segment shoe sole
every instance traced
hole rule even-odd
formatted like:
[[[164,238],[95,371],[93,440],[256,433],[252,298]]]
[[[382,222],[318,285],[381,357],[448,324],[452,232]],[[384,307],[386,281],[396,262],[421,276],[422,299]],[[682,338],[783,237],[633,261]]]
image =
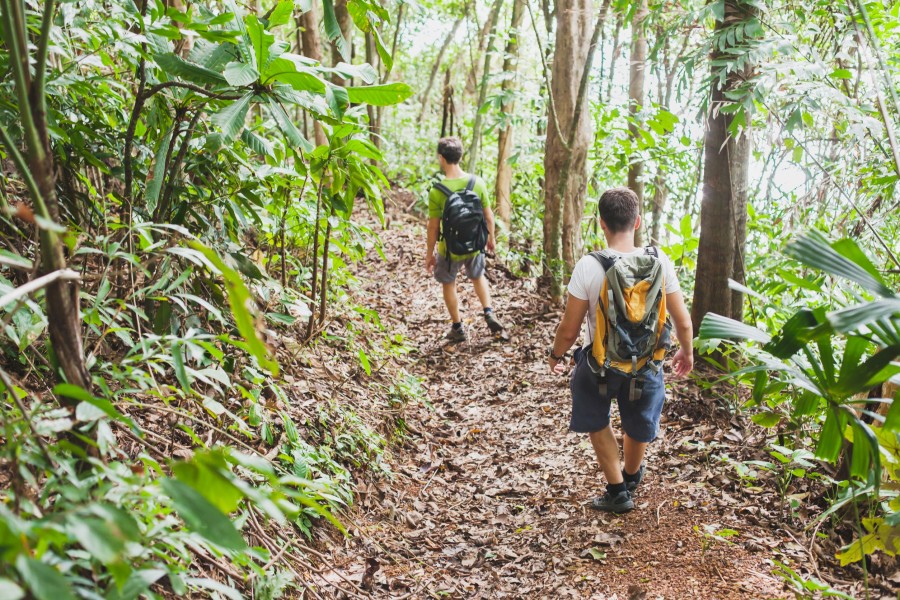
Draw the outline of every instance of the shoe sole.
[[[629,503],[618,506],[612,507],[614,506],[603,507],[596,505],[592,502],[590,506],[593,510],[600,512],[605,512],[617,514],[621,514],[629,512],[634,510],[635,506],[633,501],[629,501]]]

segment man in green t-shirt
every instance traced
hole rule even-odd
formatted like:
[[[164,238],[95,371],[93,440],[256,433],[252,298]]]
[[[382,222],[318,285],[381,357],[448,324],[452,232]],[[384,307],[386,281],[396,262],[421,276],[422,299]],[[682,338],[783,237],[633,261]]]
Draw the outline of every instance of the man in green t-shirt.
[[[433,273],[436,280],[442,284],[444,300],[452,320],[452,328],[446,337],[453,342],[465,341],[466,335],[460,315],[456,284],[456,278],[461,266],[465,266],[467,276],[471,281],[482,306],[486,323],[492,333],[501,333],[505,327],[493,315],[489,285],[484,273],[485,267],[484,253],[480,251],[464,255],[448,254],[443,239],[439,241],[442,216],[447,197],[440,189],[432,188],[429,194],[429,202],[425,267],[428,273]],[[437,157],[444,177],[441,183],[452,192],[463,190],[469,182],[470,177],[459,166],[463,151],[461,141],[454,136],[438,140]],[[486,186],[481,178],[475,177],[474,191],[481,200],[488,232],[487,251],[492,252],[495,246],[494,219]]]

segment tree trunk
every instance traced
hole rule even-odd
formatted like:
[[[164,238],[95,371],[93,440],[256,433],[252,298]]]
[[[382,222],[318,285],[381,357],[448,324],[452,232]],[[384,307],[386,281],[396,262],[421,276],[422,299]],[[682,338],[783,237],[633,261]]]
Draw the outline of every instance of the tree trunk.
[[[467,76],[465,94],[474,94],[476,90],[476,85],[480,79],[478,69],[479,65],[478,60],[484,53],[488,43],[490,35],[495,27],[497,15],[496,14],[499,10],[503,0],[495,0],[484,24],[481,28],[479,34],[477,52],[472,58],[469,72]],[[473,13],[477,26],[477,14],[473,6]]]
[[[483,122],[483,113],[481,108],[486,100],[487,91],[490,73],[492,55],[495,50],[494,40],[500,11],[504,0],[495,0],[491,12],[491,19],[489,23],[487,50],[484,55],[482,74],[478,98],[475,106],[476,114],[468,156],[468,171],[472,173],[476,172]]]
[[[727,46],[711,52],[712,87],[704,146],[704,181],[700,220],[701,226],[696,277],[692,310],[692,319],[696,331],[706,314],[711,312],[738,319],[742,316],[743,296],[729,289],[728,278],[743,281],[743,258],[746,235],[748,169],[751,149],[748,126],[743,127],[738,139],[728,134],[733,116],[720,110],[734,101],[726,98],[726,93],[739,87],[749,75],[752,65],[747,64],[742,72],[732,72],[727,75],[723,86],[717,83],[722,67],[714,64],[726,56],[733,58]],[[755,17],[756,9],[740,0],[725,0],[724,20],[716,24],[716,37],[727,40],[725,32],[730,28]]]
[[[403,20],[405,4],[400,4],[396,21],[396,25],[391,46],[391,53],[392,61],[390,67],[386,69],[382,77],[381,82],[386,83],[390,76],[392,68],[395,63],[396,55],[396,51]],[[380,133],[382,126],[382,122],[384,106],[377,106],[375,112],[375,130]]]
[[[5,147],[7,158],[14,164],[29,192],[37,215],[49,223],[59,223],[59,207],[56,192],[55,165],[49,142],[45,92],[46,63],[56,4],[51,0],[44,2],[40,36],[29,45],[24,11],[11,8],[12,2],[8,0],[0,3],[4,18],[2,32],[9,57],[8,63],[18,102],[18,119],[24,139],[24,156],[4,127],[0,124],[0,139]],[[91,391],[92,381],[83,356],[81,320],[78,307],[78,287],[71,277],[59,277],[45,288],[49,335],[54,354],[66,382]],[[56,231],[36,223],[40,257],[39,271],[42,275],[66,270],[65,244]],[[79,403],[79,399],[63,396],[59,399],[62,406],[73,407]],[[34,70],[33,75],[28,71],[31,66]]]
[[[316,4],[312,3],[309,11],[302,14],[298,20],[298,24],[301,28],[301,34],[304,56],[320,62],[322,61],[322,49],[318,26],[318,19],[316,11]],[[315,142],[317,146],[327,145],[328,141],[322,126],[318,121],[314,121],[314,128]]]
[[[370,139],[377,149],[381,147],[381,141],[376,108],[372,104],[367,104],[366,108],[369,121],[369,125]],[[377,56],[374,37],[371,33],[366,33],[365,42],[365,46],[366,62],[377,69],[375,57]]]
[[[508,232],[510,228],[512,207],[511,198],[512,169],[509,160],[513,144],[514,129],[510,121],[514,108],[514,102],[510,97],[516,87],[516,78],[518,67],[518,56],[519,46],[518,42],[519,30],[524,13],[524,0],[513,0],[513,7],[508,40],[506,47],[503,69],[505,79],[502,84],[504,98],[509,98],[503,104],[501,108],[503,115],[503,125],[498,132],[498,152],[495,189],[495,197],[498,218],[504,225]]]
[[[430,93],[446,52],[456,35],[463,19],[459,17],[454,23],[452,28],[445,38],[433,65],[427,85],[422,95],[422,104],[417,121],[418,123],[422,124],[426,112],[430,97]]]
[[[628,187],[638,196],[640,212],[644,213],[644,197],[643,162],[637,149],[641,138],[639,118],[644,103],[645,91],[645,69],[648,48],[644,23],[648,13],[647,0],[641,0],[632,19],[632,41],[630,61],[629,90],[629,113],[631,117],[629,124],[629,132],[633,141],[633,150],[629,161],[628,176]],[[636,244],[641,245],[641,230],[637,234]]]
[[[613,47],[610,61],[609,76],[607,80],[606,99],[607,104],[612,101],[612,89],[615,78],[615,75],[617,60],[621,52],[621,45],[620,40],[622,25],[622,17],[618,15],[615,27],[615,31],[613,41]]]
[[[605,1],[599,18],[591,35],[592,0],[560,0],[557,4],[556,40],[550,91],[553,101],[549,104],[556,117],[550,116],[544,162],[545,173],[544,254],[544,272],[551,277],[551,296],[556,302],[562,297],[562,266],[572,269],[581,247],[581,222],[584,210],[587,180],[586,173],[586,160],[591,134],[589,111],[584,110],[592,59],[609,3]]]

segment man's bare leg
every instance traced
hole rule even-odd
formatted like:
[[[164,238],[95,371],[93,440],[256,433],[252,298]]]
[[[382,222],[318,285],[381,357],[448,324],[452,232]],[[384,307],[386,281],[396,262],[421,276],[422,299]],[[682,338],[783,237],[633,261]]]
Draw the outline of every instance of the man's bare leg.
[[[628,436],[627,432],[623,434],[624,469],[626,473],[633,475],[637,473],[643,460],[648,443],[639,442]]]
[[[590,433],[590,439],[596,455],[598,463],[605,476],[608,483],[614,485],[623,483],[624,481],[621,470],[621,464],[619,458],[619,449],[617,441],[612,431],[611,425],[601,430]]]
[[[453,323],[457,323],[461,322],[459,307],[459,302],[457,292],[456,282],[446,284],[442,284],[443,299],[451,317]]]
[[[486,277],[482,276],[471,280],[477,296],[483,309],[487,308],[491,308],[491,295],[489,285]]]

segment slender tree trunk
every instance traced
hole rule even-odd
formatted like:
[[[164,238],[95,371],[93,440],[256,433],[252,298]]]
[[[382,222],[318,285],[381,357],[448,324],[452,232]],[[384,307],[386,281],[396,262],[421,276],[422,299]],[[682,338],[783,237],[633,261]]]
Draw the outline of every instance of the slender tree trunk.
[[[730,55],[728,46],[712,52],[712,85],[704,148],[705,153],[703,197],[701,208],[701,226],[696,278],[692,311],[692,319],[696,330],[706,314],[711,312],[738,319],[742,317],[743,296],[729,289],[728,279],[743,280],[743,259],[746,234],[748,171],[751,148],[748,128],[741,129],[739,138],[729,135],[729,129],[733,116],[720,110],[733,102],[726,97],[726,93],[739,87],[749,74],[752,65],[746,65],[743,72],[732,72],[727,75],[724,86],[718,83],[721,68],[714,62]],[[756,8],[739,0],[725,0],[724,20],[716,24],[716,37],[725,41],[727,29],[756,17]]]
[[[478,60],[485,52],[488,42],[496,23],[496,14],[503,2],[495,0],[487,19],[480,30],[478,41],[477,51],[472,58],[470,69],[467,77],[465,90],[466,94],[474,94],[476,91],[476,86],[480,79],[478,70],[479,66]],[[477,26],[477,14],[475,17]]]
[[[379,133],[377,113],[375,108],[372,104],[367,104],[366,108],[369,121],[369,129],[370,139],[377,149],[381,147],[381,139]],[[365,44],[366,62],[375,67],[377,54],[376,50],[374,36],[370,33],[366,33]]]
[[[483,121],[483,113],[481,109],[486,100],[487,90],[490,77],[491,59],[496,47],[494,43],[497,24],[499,20],[500,11],[504,0],[495,0],[491,12],[491,19],[489,23],[487,50],[484,55],[482,74],[478,97],[475,107],[476,112],[472,135],[472,139],[468,153],[468,171],[472,173],[476,172],[481,140]]]
[[[495,188],[495,197],[498,217],[508,232],[510,228],[512,208],[511,197],[512,170],[509,161],[513,144],[514,130],[511,119],[515,103],[510,97],[516,88],[516,79],[518,67],[519,38],[519,30],[525,9],[524,4],[525,0],[513,0],[513,7],[508,40],[506,47],[503,69],[505,79],[502,84],[504,97],[509,99],[503,103],[502,108],[504,126],[498,130],[498,153]]]
[[[42,3],[43,12],[40,36],[30,44],[23,6],[12,0],[3,0],[0,5],[3,16],[1,29],[9,59],[7,67],[15,84],[18,107],[17,115],[24,140],[24,156],[4,126],[0,124],[0,137],[8,158],[15,166],[31,197],[37,215],[50,223],[59,223],[59,209],[56,191],[55,165],[49,142],[45,92],[46,64],[56,3],[52,0]],[[45,288],[49,337],[57,362],[66,382],[91,391],[92,383],[84,358],[78,288],[71,277],[59,277]],[[36,223],[40,257],[40,274],[48,274],[65,270],[67,266],[63,239],[51,228]],[[79,403],[78,399],[61,396],[60,404],[73,408]],[[33,67],[33,76],[28,70]]]
[[[629,89],[629,111],[631,118],[629,125],[629,131],[636,150],[639,145],[641,125],[638,121],[645,99],[645,70],[648,47],[644,22],[648,14],[647,0],[641,0],[632,19],[632,40],[630,62]],[[634,150],[629,160],[628,179],[628,187],[637,195],[641,211],[643,214],[644,200],[643,164],[639,151]],[[641,245],[641,232],[637,231],[636,244]]]
[[[446,52],[455,37],[464,18],[458,18],[454,23],[452,28],[445,38],[433,65],[429,78],[428,83],[422,95],[422,104],[417,121],[418,123],[422,123],[427,109],[430,97],[430,93]]]
[[[404,11],[406,4],[400,4],[396,21],[396,24],[391,47],[391,55],[392,59],[391,68],[387,68],[382,78],[382,83],[386,83],[389,79],[394,62],[396,59],[396,52],[401,29],[403,21]],[[377,106],[375,112],[375,130],[380,133],[382,126],[382,121],[384,106]]]
[[[299,18],[299,24],[302,29],[301,34],[304,56],[320,62],[322,61],[322,47],[318,29],[318,20],[315,3],[310,5],[310,10],[304,13]],[[314,128],[315,142],[317,146],[327,145],[328,141],[322,126],[318,121],[314,121]]]
[[[613,43],[613,49],[611,55],[610,61],[609,76],[607,80],[606,97],[607,103],[611,102],[612,94],[612,88],[614,84],[617,60],[621,52],[621,45],[620,40],[622,25],[622,17],[618,16],[616,22]]]
[[[581,249],[581,221],[584,211],[587,180],[585,167],[591,132],[589,113],[584,106],[589,85],[591,63],[610,1],[605,1],[598,20],[591,34],[592,12],[592,0],[558,0],[557,5],[556,41],[550,91],[553,101],[550,108],[556,112],[556,119],[551,115],[544,160],[545,176],[544,252],[545,256],[545,274],[551,276],[551,296],[557,302],[562,296],[562,267],[572,268]]]

